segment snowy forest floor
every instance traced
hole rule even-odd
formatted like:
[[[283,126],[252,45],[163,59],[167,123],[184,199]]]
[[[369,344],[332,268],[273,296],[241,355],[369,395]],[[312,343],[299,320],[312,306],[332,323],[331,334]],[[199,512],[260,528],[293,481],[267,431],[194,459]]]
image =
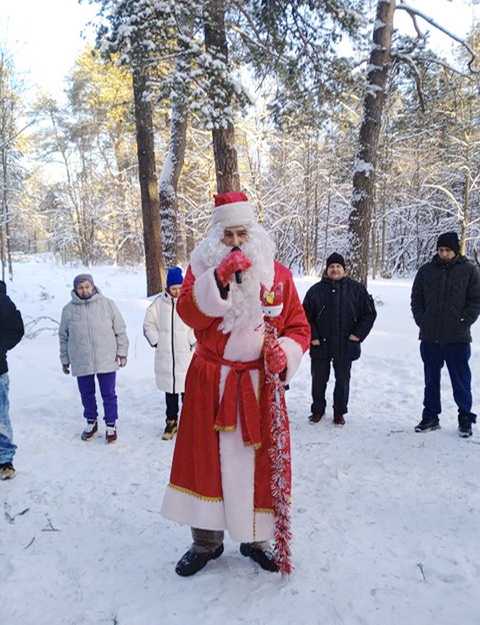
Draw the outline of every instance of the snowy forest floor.
[[[126,319],[131,345],[128,367],[119,373],[118,389],[120,412],[118,445],[107,447],[102,436],[87,445],[78,438],[84,424],[75,380],[61,373],[56,335],[45,332],[24,341],[10,354],[11,414],[17,444],[16,479],[0,484],[0,622],[4,625],[146,625],[198,623],[240,625],[288,624],[305,625],[479,625],[478,589],[480,581],[479,511],[480,435],[461,441],[456,433],[456,412],[445,370],[442,431],[417,435],[412,430],[421,413],[423,379],[416,330],[409,311],[410,282],[397,280],[371,282],[369,287],[380,304],[376,326],[365,344],[361,360],[353,365],[350,408],[345,429],[336,429],[331,422],[331,385],[326,418],[314,427],[307,422],[310,402],[309,360],[306,356],[288,394],[294,453],[294,557],[296,570],[288,581],[262,571],[238,553],[238,547],[227,536],[224,555],[192,579],[180,579],[172,569],[190,543],[189,530],[166,521],[158,514],[174,445],[159,438],[164,424],[164,399],[153,383],[153,353],[142,336],[142,324],[145,307],[143,271],[101,267],[92,272],[104,294],[115,299]],[[72,278],[82,268],[60,266],[41,256],[15,265],[16,279],[8,291],[27,320],[44,315],[59,319],[62,306],[68,301]],[[472,362],[475,398],[480,402],[480,325],[475,329]],[[299,279],[297,283],[302,296],[314,279]]]

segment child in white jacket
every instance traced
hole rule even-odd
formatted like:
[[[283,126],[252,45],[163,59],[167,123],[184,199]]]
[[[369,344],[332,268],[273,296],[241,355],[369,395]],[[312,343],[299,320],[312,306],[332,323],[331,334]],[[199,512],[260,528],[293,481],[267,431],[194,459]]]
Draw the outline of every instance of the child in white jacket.
[[[150,345],[155,348],[155,375],[158,388],[166,394],[166,425],[162,438],[169,441],[177,431],[179,404],[179,393],[183,397],[186,373],[192,357],[195,340],[192,330],[182,321],[177,312],[177,301],[183,281],[182,271],[180,267],[169,268],[167,275],[167,289],[156,298],[148,308],[146,312],[143,327],[144,334]]]

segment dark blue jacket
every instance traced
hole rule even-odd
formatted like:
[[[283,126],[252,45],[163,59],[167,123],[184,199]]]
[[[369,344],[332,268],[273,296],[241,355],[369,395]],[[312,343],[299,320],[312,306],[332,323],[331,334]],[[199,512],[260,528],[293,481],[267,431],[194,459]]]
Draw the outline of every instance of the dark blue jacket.
[[[376,312],[373,299],[361,283],[348,277],[334,282],[324,275],[320,282],[313,285],[307,292],[303,304],[306,315],[311,327],[311,334],[312,340],[316,339],[320,342],[320,346],[311,346],[310,351],[311,358],[329,358],[333,357],[342,359],[355,360],[360,356],[360,343],[348,340],[351,334],[356,336],[362,341],[368,336],[376,318]]]
[[[5,374],[8,370],[6,353],[18,344],[24,334],[24,327],[22,318],[20,313],[16,308],[14,304],[6,294],[6,286],[4,282],[0,280],[0,375]]]
[[[416,323],[420,329],[419,338],[424,341],[435,343],[469,343],[471,339],[470,327],[477,319],[480,313],[480,273],[478,267],[463,256],[459,256],[450,262],[444,263],[436,254],[432,261],[422,266],[419,270],[414,281],[411,294],[411,309]]]

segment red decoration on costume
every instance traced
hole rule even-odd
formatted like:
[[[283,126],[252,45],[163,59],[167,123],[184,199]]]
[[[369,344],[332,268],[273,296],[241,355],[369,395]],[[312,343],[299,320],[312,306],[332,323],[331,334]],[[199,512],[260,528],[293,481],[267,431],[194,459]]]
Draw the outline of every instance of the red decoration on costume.
[[[272,323],[275,318],[280,316],[283,310],[283,283],[281,282],[274,285],[271,290],[267,289],[262,283],[261,287],[260,296],[263,314],[270,318]]]
[[[232,203],[243,202],[248,202],[248,198],[245,193],[241,192],[225,192],[227,193],[215,194],[214,199],[215,207],[222,206],[226,204]]]

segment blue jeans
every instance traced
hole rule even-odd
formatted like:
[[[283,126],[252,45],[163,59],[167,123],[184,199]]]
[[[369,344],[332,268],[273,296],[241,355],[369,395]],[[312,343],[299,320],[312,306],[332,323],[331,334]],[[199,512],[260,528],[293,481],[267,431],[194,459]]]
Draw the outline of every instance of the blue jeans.
[[[468,362],[471,354],[470,344],[464,343],[439,344],[422,341],[420,345],[421,356],[424,364],[425,386],[423,418],[437,418],[441,411],[441,370],[446,363],[451,380],[453,391],[453,396],[458,408],[458,413],[462,416],[471,415],[472,404],[471,381],[471,373]]]
[[[13,434],[9,416],[9,401],[8,397],[9,385],[9,378],[7,373],[0,375],[0,464],[10,463],[14,458],[16,447],[13,443]]]

